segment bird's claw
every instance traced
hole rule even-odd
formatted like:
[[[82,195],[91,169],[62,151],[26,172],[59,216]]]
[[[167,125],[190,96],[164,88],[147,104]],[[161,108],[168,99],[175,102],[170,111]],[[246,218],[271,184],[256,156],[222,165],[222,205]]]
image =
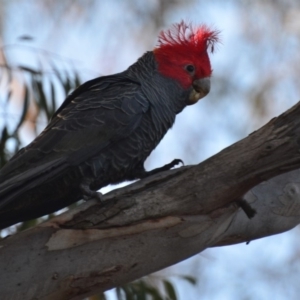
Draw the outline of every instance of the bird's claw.
[[[181,163],[184,167],[184,162],[180,159],[175,159],[168,165],[171,165],[171,168]]]
[[[103,199],[102,198],[103,194],[99,192],[92,191],[88,194],[85,194],[83,195],[83,199],[86,201],[95,200],[100,203],[103,203]]]
[[[180,159],[174,159],[173,161],[168,164],[167,164],[161,168],[163,169],[161,170],[169,170],[173,168],[175,166],[181,163],[183,166],[184,164],[184,162]]]
[[[184,165],[183,161],[180,159],[174,159],[172,162],[161,167],[154,169],[150,171],[145,171],[143,168],[142,172],[139,172],[136,177],[136,178],[140,178],[140,179],[148,177],[164,171],[168,171],[169,170],[180,163],[182,163]]]
[[[95,200],[100,203],[103,203],[102,197],[103,195],[99,192],[91,190],[88,183],[87,182],[83,182],[80,184],[80,188],[82,192],[83,198],[86,201]]]

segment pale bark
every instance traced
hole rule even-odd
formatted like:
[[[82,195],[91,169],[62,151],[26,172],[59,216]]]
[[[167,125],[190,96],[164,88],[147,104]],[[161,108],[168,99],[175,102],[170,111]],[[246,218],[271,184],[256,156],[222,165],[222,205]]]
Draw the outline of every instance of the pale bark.
[[[243,242],[289,230],[300,222],[300,170],[295,170],[300,168],[300,103],[249,136],[198,165],[185,167],[156,175],[105,195],[106,205],[102,206],[93,201],[84,204],[43,224],[0,241],[0,268],[1,272],[0,289],[1,299],[54,299],[79,299],[112,288],[171,265],[189,257],[209,247]],[[245,214],[234,201],[246,193],[245,198],[257,212],[253,219],[248,219]]]

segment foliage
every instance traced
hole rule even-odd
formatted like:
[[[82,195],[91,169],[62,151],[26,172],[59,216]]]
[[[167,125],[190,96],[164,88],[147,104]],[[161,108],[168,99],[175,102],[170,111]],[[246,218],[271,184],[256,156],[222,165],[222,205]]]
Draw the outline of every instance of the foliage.
[[[151,284],[151,277],[154,275],[151,275],[143,279],[138,280],[123,286],[116,288],[117,299],[120,300],[177,300],[178,298],[175,287],[171,281],[163,277],[156,278],[156,284],[154,285]],[[178,277],[192,284],[196,284],[195,278],[188,276],[180,276]]]
[[[4,165],[13,154],[17,152],[22,144],[20,133],[21,127],[28,125],[37,134],[37,125],[40,117],[44,117],[45,123],[49,121],[56,110],[58,105],[57,96],[60,93],[62,99],[80,84],[80,79],[77,71],[61,71],[53,64],[51,72],[42,70],[42,68],[34,68],[22,65],[14,66],[3,59],[6,63],[0,66],[0,87],[2,87],[0,95],[1,102],[1,109],[2,121],[0,125],[1,142],[0,147],[0,168]],[[2,51],[3,58],[5,56],[4,51]],[[11,108],[9,107],[13,105],[13,114]],[[13,147],[8,147],[8,144],[13,145]],[[19,110],[19,114],[14,112]],[[19,93],[23,96],[18,97]]]

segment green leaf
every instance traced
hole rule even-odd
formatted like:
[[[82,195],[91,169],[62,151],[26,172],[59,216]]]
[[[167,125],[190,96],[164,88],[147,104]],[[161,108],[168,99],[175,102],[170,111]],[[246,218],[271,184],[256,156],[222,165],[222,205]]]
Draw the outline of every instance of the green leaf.
[[[34,38],[32,36],[28,35],[23,35],[18,37],[19,40],[28,41],[32,41]]]
[[[8,103],[11,97],[12,92],[11,89],[9,89],[7,95],[6,99],[6,103]]]
[[[137,281],[133,283],[132,284],[133,290],[135,294],[136,300],[146,300],[147,298],[147,293],[146,289],[145,289],[143,284],[141,284],[142,280],[138,281]]]
[[[29,91],[26,85],[24,85],[25,90],[25,94],[23,103],[23,107],[21,116],[19,121],[14,131],[14,135],[16,134],[19,128],[20,128],[24,121],[28,110],[29,104]]]
[[[11,70],[9,66],[8,65],[6,71],[8,78],[8,83],[7,83],[8,85],[8,87],[11,83],[13,79],[12,71]]]
[[[81,83],[81,81],[77,72],[75,71],[74,70],[75,77],[74,82],[74,86],[75,88],[79,86]]]
[[[51,111],[47,102],[47,99],[44,90],[44,88],[42,80],[39,78],[35,81],[37,96],[38,94],[38,99],[40,106],[45,112],[48,120],[52,117]]]
[[[38,224],[38,219],[34,219],[32,220],[26,221],[21,224],[18,228],[18,232],[25,230]]]
[[[38,71],[26,66],[19,65],[18,68],[26,72],[28,72],[35,75],[42,75],[42,72],[40,71]]]
[[[55,74],[63,88],[66,96],[68,92],[68,91],[66,87],[66,84],[64,78],[63,78],[61,73],[56,67],[54,64],[52,64],[52,68]]]
[[[163,280],[164,286],[167,294],[169,298],[169,299],[173,300],[177,300],[177,298],[175,290],[172,284],[167,280]]]
[[[153,287],[152,287],[144,282],[145,281],[141,281],[142,286],[143,285],[145,290],[147,294],[151,295],[153,300],[163,300],[163,298],[160,294],[159,290]]]
[[[5,148],[6,142],[9,137],[9,136],[6,125],[4,127],[1,134],[0,153],[0,168],[3,167],[7,160],[7,157],[5,152]]]
[[[189,276],[180,276],[181,278],[189,282],[194,285],[198,284],[197,283],[197,281],[195,277]]]
[[[95,295],[94,295],[87,298],[84,299],[93,300],[107,300],[107,299],[104,293],[101,294]]]
[[[122,300],[122,289],[119,287],[117,287],[116,290],[116,295],[118,300]]]
[[[132,293],[132,291],[130,287],[130,284],[126,285],[125,285],[120,288],[124,291],[125,295],[125,299],[128,300],[135,300],[134,297],[134,293]]]
[[[54,85],[52,81],[50,81],[51,95],[51,100],[52,110],[52,114],[51,114],[52,116],[57,109],[56,102],[55,88]]]
[[[106,293],[101,293],[103,294],[99,295],[99,300],[107,300],[107,298],[105,294]]]
[[[68,78],[68,74],[66,74],[66,78],[64,82],[63,83],[64,91],[65,89],[65,94],[68,95],[70,90],[72,89],[71,81],[69,77]]]

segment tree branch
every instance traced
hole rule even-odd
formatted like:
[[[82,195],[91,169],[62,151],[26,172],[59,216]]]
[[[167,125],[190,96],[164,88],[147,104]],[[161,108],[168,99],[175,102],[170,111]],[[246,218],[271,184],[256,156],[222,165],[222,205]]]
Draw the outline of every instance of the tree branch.
[[[91,201],[36,227],[7,238],[0,242],[0,268],[2,272],[0,291],[2,299],[81,299],[86,296],[118,286],[183,260],[209,247],[243,242],[288,230],[298,224],[300,219],[300,199],[299,170],[284,174],[263,183],[262,182],[283,173],[300,168],[300,154],[299,150],[300,132],[300,103],[292,108],[257,131],[198,165],[185,167],[156,175],[105,195],[105,205]],[[257,212],[254,218],[250,220],[234,201],[245,195],[246,199]]]

